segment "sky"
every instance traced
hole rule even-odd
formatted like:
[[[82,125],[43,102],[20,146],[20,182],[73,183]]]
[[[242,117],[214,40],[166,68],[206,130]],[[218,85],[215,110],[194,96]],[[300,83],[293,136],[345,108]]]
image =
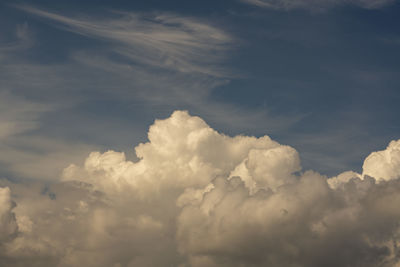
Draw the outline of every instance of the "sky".
[[[400,266],[398,249],[400,213],[396,208],[400,203],[400,74],[400,3],[395,0],[302,0],[131,1],[121,0],[21,1],[1,0],[0,6],[0,266],[127,266],[294,266]]]

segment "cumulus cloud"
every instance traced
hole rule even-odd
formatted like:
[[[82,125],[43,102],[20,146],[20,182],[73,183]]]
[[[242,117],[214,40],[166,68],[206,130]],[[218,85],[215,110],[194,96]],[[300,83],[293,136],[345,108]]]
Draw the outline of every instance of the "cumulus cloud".
[[[0,204],[1,234],[0,262],[2,266],[77,266],[320,266],[398,266],[400,222],[400,170],[397,165],[399,140],[392,142],[386,150],[372,153],[365,161],[363,175],[351,171],[329,178],[312,170],[302,171],[297,150],[272,140],[268,136],[258,137],[240,136],[230,137],[215,131],[200,118],[183,111],[176,111],[169,118],[155,121],[148,131],[148,142],[136,146],[137,161],[127,160],[124,153],[112,151],[91,153],[82,165],[71,165],[65,168],[60,182],[45,184],[40,182],[18,183],[2,180],[0,186],[11,188],[12,200],[9,189],[0,190]],[[11,201],[17,202],[15,209]]]
[[[398,222],[400,215],[397,209],[399,202],[399,181],[377,185],[373,178],[361,179],[355,178],[339,189],[333,190],[329,186],[325,177],[313,172],[305,172],[298,179],[282,186],[275,191],[261,190],[254,194],[250,193],[241,179],[237,177],[230,179],[218,178],[213,182],[214,188],[203,195],[202,201],[185,205],[178,219],[178,232],[179,248],[182,253],[189,254],[190,266],[394,266],[397,262]],[[386,206],[386,201],[394,203]]]
[[[15,215],[12,211],[13,207],[14,209],[15,204],[11,199],[10,194],[10,190],[8,187],[2,188],[0,186],[0,242],[8,239],[14,234],[17,232],[17,224],[15,219]]]
[[[221,175],[227,176],[247,156],[249,152],[255,149],[267,149],[280,146],[279,144],[266,136],[261,138],[238,136],[232,138],[221,134],[211,128],[201,118],[190,116],[187,112],[177,111],[169,118],[165,120],[156,120],[149,130],[148,135],[149,142],[138,145],[135,149],[139,161],[135,163],[126,160],[123,153],[111,151],[104,153],[95,152],[90,154],[82,168],[72,165],[64,170],[64,180],[80,180],[94,184],[101,190],[119,192],[129,186],[136,190],[140,196],[145,197],[166,188],[185,188],[194,186],[199,187],[206,186],[212,178]],[[99,177],[99,173],[105,174]]]
[[[400,140],[396,141],[392,141],[385,150],[371,153],[365,160],[363,166],[363,174],[371,176],[380,179],[388,180],[400,178]]]
[[[280,10],[305,9],[318,10],[322,10],[333,7],[338,6],[349,5],[353,5],[368,9],[377,9],[395,2],[395,0],[352,0],[348,1],[344,0],[241,0],[244,2],[253,5],[265,8]]]

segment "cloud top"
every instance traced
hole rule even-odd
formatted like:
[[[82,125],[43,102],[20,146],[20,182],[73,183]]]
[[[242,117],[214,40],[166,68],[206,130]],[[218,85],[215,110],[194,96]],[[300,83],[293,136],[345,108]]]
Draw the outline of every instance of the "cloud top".
[[[400,168],[400,140],[392,141],[385,150],[374,152],[369,155],[365,160],[363,166],[363,174],[380,179],[388,180],[395,179],[399,178]]]

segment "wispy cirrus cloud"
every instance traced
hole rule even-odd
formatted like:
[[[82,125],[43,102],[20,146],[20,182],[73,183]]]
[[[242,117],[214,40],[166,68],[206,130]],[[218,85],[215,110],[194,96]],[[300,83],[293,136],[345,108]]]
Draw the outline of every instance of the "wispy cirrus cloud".
[[[0,61],[4,61],[3,60],[8,58],[10,54],[17,52],[23,51],[30,48],[34,43],[35,41],[32,32],[31,32],[27,23],[23,23],[21,24],[17,24],[15,29],[14,36],[14,40],[7,42],[0,42]]]
[[[62,168],[72,160],[76,159],[92,150],[95,146],[84,144],[78,141],[73,142],[36,133],[43,125],[42,117],[51,112],[55,112],[58,106],[47,103],[42,103],[33,101],[27,98],[22,97],[4,90],[0,93],[0,163],[1,169],[0,176],[7,174],[8,178],[16,178],[27,177],[37,179],[55,179],[59,174]]]
[[[0,141],[4,141],[6,139],[10,136],[18,134],[34,129],[38,126],[39,122],[39,118],[44,112],[49,111],[52,107],[37,103],[33,102],[23,98],[15,96],[9,92],[5,91],[0,91]]]
[[[18,8],[41,17],[57,22],[58,26],[75,33],[110,42],[114,45],[112,49],[116,52],[133,60],[137,63],[159,68],[188,73],[198,73],[220,77],[229,76],[227,71],[218,66],[227,50],[233,46],[233,37],[221,30],[198,19],[166,13],[145,14],[129,12],[112,12],[118,17],[110,19],[69,17],[28,6],[16,6]]]
[[[343,0],[242,0],[242,2],[257,6],[264,8],[279,10],[305,9],[312,10],[323,10],[337,6],[350,5],[358,6],[362,8],[369,9],[378,9],[395,2],[395,0],[349,0],[351,1]]]

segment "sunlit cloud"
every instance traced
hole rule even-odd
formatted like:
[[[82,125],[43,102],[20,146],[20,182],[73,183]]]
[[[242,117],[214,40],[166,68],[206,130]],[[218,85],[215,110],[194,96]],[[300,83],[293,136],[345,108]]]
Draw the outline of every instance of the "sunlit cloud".
[[[64,169],[60,182],[46,184],[35,182],[18,184],[3,180],[0,195],[1,264],[5,266],[20,265],[29,262],[30,266],[73,266],[83,264],[87,266],[241,266],[393,266],[399,262],[397,249],[400,213],[397,207],[400,192],[399,141],[392,141],[386,150],[372,153],[365,161],[363,175],[350,171],[330,178],[311,170],[302,170],[298,152],[294,148],[280,144],[268,137],[228,136],[215,131],[203,120],[184,111],[176,111],[169,118],[158,120],[149,128],[148,141],[136,146],[137,161],[129,161],[121,151],[92,152],[82,164],[72,164]],[[379,170],[378,177],[372,178],[375,170]]]

